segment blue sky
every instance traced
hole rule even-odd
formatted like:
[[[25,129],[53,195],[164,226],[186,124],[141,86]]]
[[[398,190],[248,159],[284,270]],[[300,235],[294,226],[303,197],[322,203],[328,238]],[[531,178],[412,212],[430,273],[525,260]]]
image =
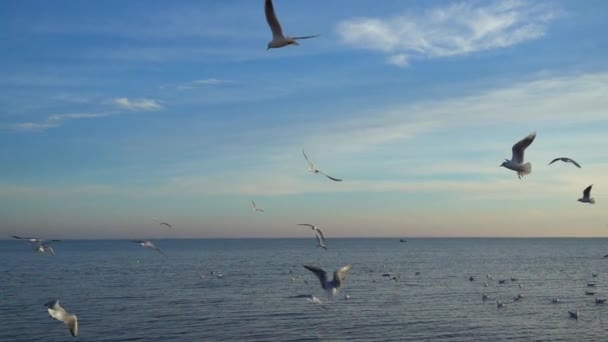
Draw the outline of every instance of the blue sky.
[[[303,2],[275,0],[275,8],[286,35],[322,35],[318,38],[302,41],[300,45],[265,51],[271,36],[263,15],[263,1],[128,1],[81,2],[61,1],[0,1],[0,211],[3,233],[65,238],[258,237],[306,237],[311,233],[293,225],[306,220],[324,227],[329,237],[348,236],[608,236],[608,215],[601,204],[608,193],[608,61],[608,4],[603,1],[386,1],[348,0]],[[511,145],[534,130],[539,135],[525,156],[533,165],[533,173],[520,181],[512,171],[497,166],[510,155]],[[345,180],[339,184],[308,173],[301,148],[326,172]],[[595,207],[576,203],[584,187],[594,184]],[[570,156],[583,165],[582,169],[546,163],[558,156]],[[169,235],[151,219],[157,217],[172,223],[178,232]],[[252,198],[267,212],[255,215],[248,204]]]

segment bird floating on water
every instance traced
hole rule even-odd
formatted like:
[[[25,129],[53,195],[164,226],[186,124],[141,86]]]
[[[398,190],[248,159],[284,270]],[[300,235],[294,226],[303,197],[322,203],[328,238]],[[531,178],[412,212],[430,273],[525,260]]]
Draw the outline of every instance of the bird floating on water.
[[[561,161],[566,163],[570,163],[574,165],[579,168],[581,168],[581,167],[577,162],[572,159],[565,157],[560,157],[552,160],[548,165],[550,165],[556,162],[557,161]]]
[[[604,299],[596,298],[595,301],[596,304],[602,304],[606,303],[607,299]]]
[[[560,299],[556,297],[555,296],[552,300],[552,303],[559,303],[560,301]]]
[[[533,132],[512,146],[512,156],[511,160],[504,159],[506,160],[499,166],[504,167],[517,172],[518,178],[520,179],[524,176],[530,174],[532,171],[532,166],[529,162],[524,164],[524,153],[527,147],[529,147],[534,140],[536,136],[536,132]]]
[[[78,325],[77,316],[69,313],[59,305],[59,300],[53,300],[43,305],[47,308],[48,313],[51,317],[63,322],[68,327],[71,334],[74,337],[78,335]]]
[[[267,50],[273,48],[280,48],[289,45],[300,45],[296,40],[318,37],[318,35],[306,36],[294,37],[284,36],[282,29],[275,12],[273,5],[272,0],[265,0],[265,14],[267,22],[271,30],[273,37],[271,41],[267,44]]]
[[[577,319],[579,318],[579,314],[578,310],[570,310],[568,311],[571,318]]]

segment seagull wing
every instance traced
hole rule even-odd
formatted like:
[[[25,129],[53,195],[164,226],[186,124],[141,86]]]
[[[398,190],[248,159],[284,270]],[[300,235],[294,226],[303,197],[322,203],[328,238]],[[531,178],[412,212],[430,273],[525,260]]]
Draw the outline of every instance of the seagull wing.
[[[303,265],[303,266],[317,276],[320,281],[322,288],[325,289],[327,288],[327,272],[322,269],[315,266],[307,265]]]
[[[309,165],[309,167],[311,170],[315,170],[315,168],[314,163],[310,161],[310,160],[305,153],[303,149],[302,151],[303,155],[304,156],[306,160]]]
[[[583,192],[583,197],[588,199],[589,197],[590,199],[590,193],[593,185],[591,185],[587,187]]]
[[[141,240],[131,240],[131,242],[133,242],[141,244],[145,243],[147,241]]]
[[[152,244],[150,248],[151,248],[161,254],[166,257],[168,257],[161,249]]]
[[[307,226],[312,228],[315,229],[315,226],[311,224],[298,224],[296,225],[303,226]]]
[[[317,171],[320,173],[330,179],[337,182],[343,181],[340,179],[338,179],[330,176],[325,173],[324,173],[320,171]]]
[[[562,160],[562,158],[556,158],[552,160],[548,165],[550,165],[557,161]]]
[[[9,235],[12,237],[16,239],[27,240],[33,240],[37,238],[27,237],[22,237],[13,235]]]
[[[326,248],[323,244],[323,243],[319,235],[317,234],[315,234],[316,240],[317,238],[318,247],[325,248]]]
[[[256,209],[257,211],[257,208],[255,203],[252,199],[251,201],[252,205],[255,211]]]
[[[531,145],[531,144],[534,140],[536,136],[536,132],[533,132],[512,146],[512,161],[521,164],[524,162],[524,152],[527,147]]]
[[[292,37],[292,39],[297,40],[304,39],[308,39],[317,37],[320,35],[314,35],[310,36],[304,36],[296,37]]]
[[[164,225],[170,228],[172,228],[172,224],[171,226],[170,224],[165,222],[161,222],[160,225]]]
[[[274,38],[284,38],[281,26],[276,16],[273,5],[272,0],[265,0],[265,14],[267,22],[272,32]]]
[[[47,248],[51,253],[54,257],[55,255],[54,249],[50,246],[47,247]]]
[[[325,242],[325,238],[322,232],[319,228],[314,227],[315,231],[319,233],[321,238],[323,241],[324,242]]]
[[[64,322],[69,329],[70,332],[72,336],[76,337],[78,334],[78,327],[77,316],[75,315],[69,315],[65,321]]]
[[[343,280],[345,275],[352,267],[350,264],[339,269],[334,272],[333,282],[335,287],[338,288],[341,286]]]
[[[579,168],[581,168],[581,167],[577,162],[572,159],[568,158],[563,158],[566,159],[564,160],[573,164]]]

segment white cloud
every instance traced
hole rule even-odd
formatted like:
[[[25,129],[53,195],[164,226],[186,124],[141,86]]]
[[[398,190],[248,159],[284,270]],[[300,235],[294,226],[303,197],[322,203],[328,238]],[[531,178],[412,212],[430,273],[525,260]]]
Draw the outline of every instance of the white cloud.
[[[112,103],[121,108],[133,111],[149,111],[160,110],[164,108],[163,106],[159,104],[156,100],[150,99],[131,99],[124,97],[120,98],[116,98],[111,101]]]
[[[42,131],[47,129],[54,128],[59,126],[61,122],[65,121],[81,119],[86,119],[104,117],[116,114],[115,112],[103,112],[101,113],[76,113],[60,114],[56,114],[49,116],[46,120],[39,122],[28,122],[16,123],[8,126],[12,129],[24,131],[31,131],[35,132]]]
[[[218,79],[214,78],[203,79],[195,80],[178,84],[168,85],[164,85],[160,87],[161,89],[168,88],[173,88],[179,90],[188,90],[197,88],[205,86],[216,86],[220,85],[231,84],[235,82],[231,80]]]
[[[421,14],[408,14],[386,18],[354,18],[340,22],[337,26],[337,31],[343,42],[358,48],[379,51],[389,55],[387,62],[404,67],[411,57],[426,58],[435,58],[469,54],[474,52],[506,47],[537,39],[545,34],[549,22],[557,16],[557,12],[547,4],[522,0],[504,0],[489,2],[461,2],[427,10]]]

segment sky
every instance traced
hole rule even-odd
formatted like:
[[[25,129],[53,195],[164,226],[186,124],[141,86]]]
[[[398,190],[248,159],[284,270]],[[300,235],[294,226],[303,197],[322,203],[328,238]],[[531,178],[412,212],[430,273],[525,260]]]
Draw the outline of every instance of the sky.
[[[294,224],[311,222],[323,228],[326,237],[532,237],[557,236],[608,237],[608,105],[608,3],[604,1],[455,1],[347,0],[273,1],[286,36],[321,35],[317,38],[299,41],[301,45],[265,50],[271,35],[264,17],[263,1],[52,1],[11,0],[0,2],[0,235],[16,234],[52,238],[151,238],[312,237],[310,231]],[[520,181],[514,172],[498,166],[511,156],[511,145],[535,130],[537,138],[525,153],[534,171]],[[323,172],[345,180],[339,183],[308,172],[302,148]],[[597,205],[576,202],[590,183]],[[573,157],[583,168],[561,163],[547,165],[554,157]],[[172,223],[176,232],[166,231],[154,218]],[[266,212],[256,214],[249,205],[252,199]]]

